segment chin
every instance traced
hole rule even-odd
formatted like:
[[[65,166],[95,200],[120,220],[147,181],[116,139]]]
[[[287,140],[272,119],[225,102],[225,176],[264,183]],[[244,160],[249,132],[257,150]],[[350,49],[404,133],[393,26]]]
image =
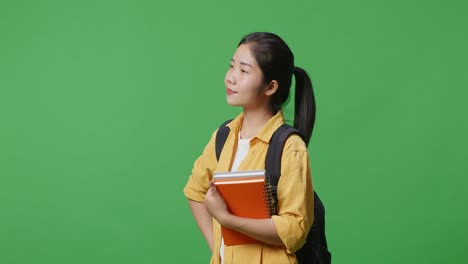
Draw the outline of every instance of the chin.
[[[227,104],[231,106],[242,106],[242,104],[238,102],[234,101],[236,100],[230,100],[228,97],[227,99]]]

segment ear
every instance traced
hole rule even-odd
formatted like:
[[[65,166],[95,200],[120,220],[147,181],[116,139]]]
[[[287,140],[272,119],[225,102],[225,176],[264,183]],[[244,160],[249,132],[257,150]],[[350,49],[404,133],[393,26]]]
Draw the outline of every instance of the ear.
[[[270,96],[274,94],[277,90],[279,86],[278,82],[275,80],[270,81],[265,88],[265,95]]]

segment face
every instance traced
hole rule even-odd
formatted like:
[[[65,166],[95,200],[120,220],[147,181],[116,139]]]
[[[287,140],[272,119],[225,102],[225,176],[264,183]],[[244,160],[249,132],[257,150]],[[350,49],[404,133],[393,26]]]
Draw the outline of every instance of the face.
[[[227,101],[229,105],[236,106],[241,106],[245,108],[251,108],[260,107],[267,103],[268,97],[264,91],[265,85],[263,82],[263,74],[260,68],[250,50],[249,44],[242,44],[237,49],[230,63],[230,67],[225,77],[225,81],[227,96]]]

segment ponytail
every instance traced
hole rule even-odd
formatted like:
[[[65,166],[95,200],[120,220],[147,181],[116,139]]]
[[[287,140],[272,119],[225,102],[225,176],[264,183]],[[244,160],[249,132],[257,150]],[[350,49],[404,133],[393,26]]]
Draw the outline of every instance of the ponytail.
[[[289,97],[292,80],[294,74],[296,82],[295,109],[294,126],[301,133],[306,144],[308,146],[312,133],[315,120],[316,108],[312,84],[308,75],[302,68],[294,67],[294,56],[292,52],[285,42],[277,35],[269,32],[255,32],[247,35],[240,41],[238,46],[245,44],[250,44],[250,49],[262,71],[265,85],[273,80],[277,81],[279,86],[277,90],[273,95],[270,102],[272,110],[275,112],[281,109],[287,101]]]
[[[304,140],[307,146],[309,144],[313,129],[315,120],[316,111],[315,96],[314,98],[313,87],[311,81],[307,73],[303,69],[298,67],[294,67],[295,85],[295,104],[294,123],[294,127],[299,130],[304,137]]]

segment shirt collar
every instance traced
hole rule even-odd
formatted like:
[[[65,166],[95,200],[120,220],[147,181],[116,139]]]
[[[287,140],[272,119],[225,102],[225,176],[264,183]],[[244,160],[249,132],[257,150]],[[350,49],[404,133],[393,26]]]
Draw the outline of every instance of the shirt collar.
[[[279,110],[273,117],[269,119],[267,123],[264,125],[260,131],[254,138],[257,138],[262,141],[268,144],[273,134],[280,126],[284,124],[284,119],[282,110]],[[227,125],[231,130],[232,131],[236,131],[234,132],[238,133],[242,125],[243,119],[244,121],[244,112],[241,112],[237,117],[228,124]]]

